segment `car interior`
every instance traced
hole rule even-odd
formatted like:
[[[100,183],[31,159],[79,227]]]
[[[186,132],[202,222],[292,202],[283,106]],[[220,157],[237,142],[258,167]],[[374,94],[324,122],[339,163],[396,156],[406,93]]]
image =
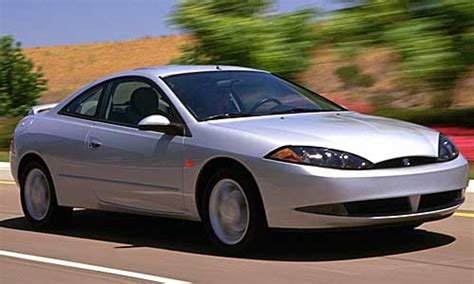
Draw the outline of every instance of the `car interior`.
[[[170,117],[171,112],[169,105],[154,88],[143,82],[124,82],[118,84],[115,88],[106,111],[106,120],[128,125],[137,125],[140,121],[146,117],[154,114],[158,114]]]

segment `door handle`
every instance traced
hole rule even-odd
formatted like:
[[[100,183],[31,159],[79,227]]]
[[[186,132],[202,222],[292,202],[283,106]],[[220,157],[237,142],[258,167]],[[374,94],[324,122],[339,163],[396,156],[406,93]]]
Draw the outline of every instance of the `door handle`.
[[[102,143],[101,142],[94,139],[91,139],[88,144],[88,148],[90,149],[94,149],[98,148],[102,146]]]
[[[103,144],[96,142],[90,142],[89,145],[89,149],[93,149],[98,148]]]

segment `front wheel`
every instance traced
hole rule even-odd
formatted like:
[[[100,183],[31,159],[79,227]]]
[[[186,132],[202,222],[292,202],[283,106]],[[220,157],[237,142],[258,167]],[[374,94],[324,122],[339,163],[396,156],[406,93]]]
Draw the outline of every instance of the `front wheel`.
[[[35,227],[42,228],[63,225],[67,222],[72,212],[72,208],[66,207],[58,206],[53,183],[49,172],[45,165],[42,163],[34,161],[26,165],[23,176],[21,178],[21,201],[23,212],[30,223]]]
[[[221,250],[233,254],[237,254],[248,250],[256,245],[263,236],[266,229],[266,225],[263,207],[257,186],[250,175],[236,169],[223,169],[216,172],[211,178],[207,186],[203,201],[203,220],[209,239]]]

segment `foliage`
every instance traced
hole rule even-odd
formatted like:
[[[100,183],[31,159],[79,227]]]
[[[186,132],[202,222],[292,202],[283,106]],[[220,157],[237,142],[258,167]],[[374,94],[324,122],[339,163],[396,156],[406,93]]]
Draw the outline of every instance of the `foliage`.
[[[30,107],[35,104],[41,93],[46,90],[46,81],[43,77],[41,70],[34,70],[34,63],[25,56],[21,49],[21,44],[17,42],[10,36],[4,36],[0,38],[0,116],[16,116],[25,114]]]
[[[442,108],[438,109],[434,108],[435,109],[394,109],[378,110],[373,114],[376,115],[398,119],[429,126],[438,125],[453,125],[460,127],[474,128],[474,108],[458,109],[452,109]]]
[[[334,16],[325,26],[325,31],[331,41],[348,54],[355,54],[362,50],[376,46],[388,46],[395,49],[399,55],[402,76],[411,88],[423,88],[428,85],[430,90],[442,93],[449,98],[440,101],[447,105],[451,103],[450,93],[456,80],[474,63],[474,6],[470,0],[365,0],[359,5],[342,11],[336,12]]]
[[[171,20],[178,27],[191,32],[194,42],[183,47],[183,55],[174,62],[188,64],[220,64],[237,65],[265,69],[284,76],[292,77],[309,66],[309,60],[315,40],[313,33],[314,26],[310,22],[314,14],[313,10],[302,10],[287,14],[272,15],[267,12],[273,1],[267,0],[185,0],[180,3]]]
[[[337,68],[335,72],[338,77],[344,82],[346,87],[372,87],[375,82],[374,78],[368,74],[363,74],[358,66],[359,65],[349,65]]]
[[[13,133],[16,126],[20,119],[19,117],[11,117],[13,118],[3,119],[0,123],[0,151],[4,151],[9,150],[10,143],[12,139]]]
[[[9,160],[9,152],[7,151],[1,151],[0,149],[0,162],[8,162]]]

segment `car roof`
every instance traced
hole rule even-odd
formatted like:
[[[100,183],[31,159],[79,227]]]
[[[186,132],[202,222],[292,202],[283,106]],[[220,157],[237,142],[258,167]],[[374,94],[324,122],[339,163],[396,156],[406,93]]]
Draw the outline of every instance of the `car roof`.
[[[202,72],[223,71],[245,71],[264,72],[269,73],[266,71],[249,68],[236,66],[218,65],[163,65],[161,66],[156,66],[146,67],[134,69],[116,74],[114,75],[132,75],[138,73],[147,73],[151,75],[162,77],[166,77],[174,75],[190,73]]]
[[[62,107],[72,99],[84,91],[96,85],[111,79],[128,76],[140,76],[147,75],[150,77],[162,77],[162,78],[175,75],[201,72],[238,71],[244,71],[257,72],[270,73],[267,71],[237,66],[219,65],[163,65],[159,66],[154,66],[138,68],[120,72],[102,77],[90,82],[72,94],[60,103],[59,103],[57,107]]]

